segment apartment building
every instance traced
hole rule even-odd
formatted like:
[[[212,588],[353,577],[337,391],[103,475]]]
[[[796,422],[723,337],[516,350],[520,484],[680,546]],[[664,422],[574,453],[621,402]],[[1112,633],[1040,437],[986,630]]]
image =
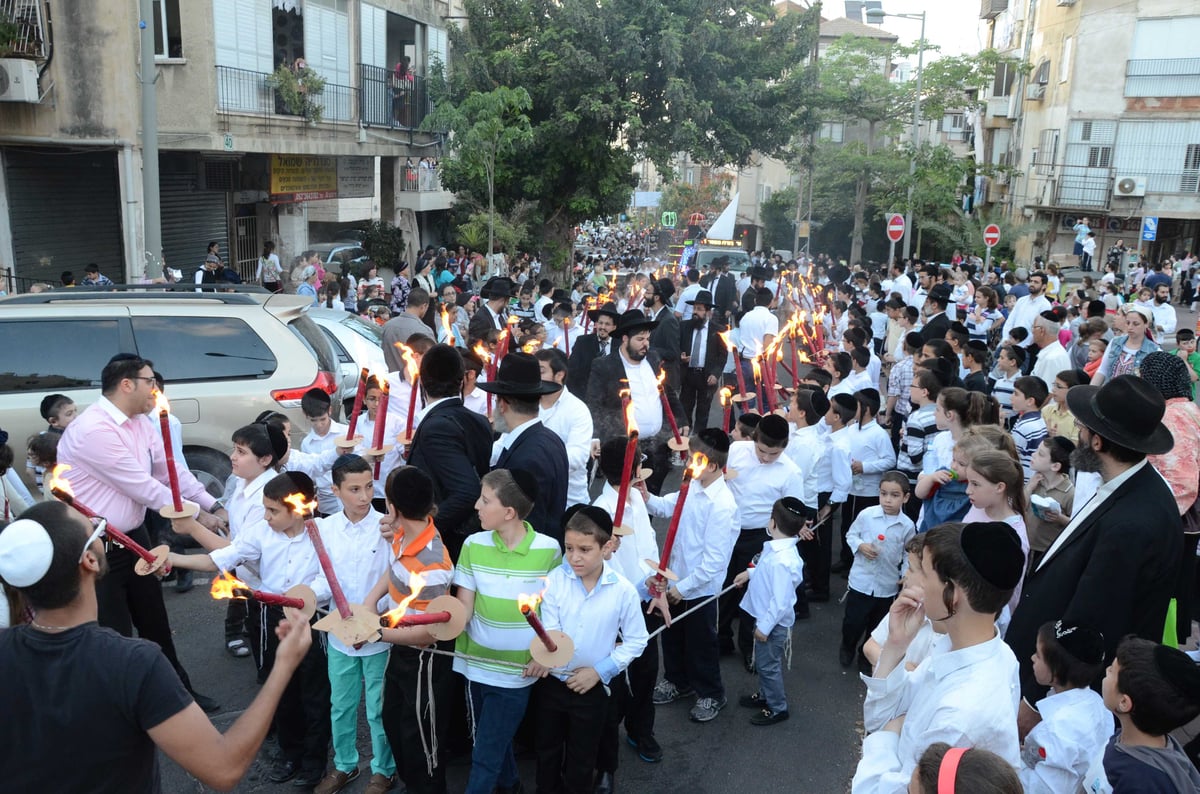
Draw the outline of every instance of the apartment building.
[[[430,108],[426,82],[434,61],[447,62],[447,27],[462,11],[452,0],[152,0],[155,51],[163,260],[189,273],[202,262],[207,242],[217,241],[226,259],[251,274],[263,240],[275,239],[284,262],[311,244],[372,219],[385,218],[406,229],[412,247],[444,238],[444,215],[453,197],[439,186],[435,167],[442,136],[419,130]],[[115,281],[155,275],[143,237],[142,140],[138,2],[131,0],[90,0],[86,3],[45,0],[0,0],[0,14],[18,22],[22,35],[0,63],[0,167],[0,265],[10,265],[18,288],[32,281],[57,281],[60,272],[95,262]],[[305,65],[325,81],[322,89],[290,105],[272,75],[280,66],[294,71]]]

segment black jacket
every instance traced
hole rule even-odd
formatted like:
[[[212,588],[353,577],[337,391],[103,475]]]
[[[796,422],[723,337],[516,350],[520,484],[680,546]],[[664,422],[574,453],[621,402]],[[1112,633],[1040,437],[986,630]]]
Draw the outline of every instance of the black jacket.
[[[945,339],[946,332],[950,329],[951,321],[948,315],[944,311],[927,322],[920,331],[923,342],[928,342],[933,339]]]
[[[725,366],[728,356],[728,349],[717,334],[726,329],[710,318],[707,324],[705,353],[703,366],[705,377],[712,376],[720,378]],[[690,354],[698,321],[693,318],[681,323],[680,338],[681,351]],[[683,363],[681,358],[681,368],[686,369],[692,367],[691,363]]]
[[[566,505],[568,481],[568,462],[565,446],[561,438],[537,420],[533,425],[522,432],[510,447],[501,452],[495,468],[512,469],[522,469],[533,475],[537,482],[539,490],[532,509],[526,519],[536,531],[554,538],[562,545],[564,533],[561,524]]]
[[[488,471],[492,445],[492,429],[486,418],[464,406],[457,396],[435,405],[424,417],[416,428],[408,463],[425,471],[434,481],[434,495],[438,510],[434,522],[452,556],[456,559],[465,537],[479,528],[474,506],[480,494],[480,478]]]
[[[1170,488],[1148,463],[1076,527],[1061,547],[1025,578],[1021,596],[1005,637],[1021,665],[1022,695],[1032,704],[1046,692],[1034,679],[1031,660],[1040,626],[1051,620],[1086,625],[1104,634],[1107,661],[1112,659],[1120,639],[1131,633],[1160,643],[1169,601],[1174,590],[1183,541],[1180,518]]]
[[[723,320],[727,323],[737,307],[737,278],[731,273],[723,273],[719,278],[713,279],[708,273],[700,282],[703,287],[712,293],[717,318]]]
[[[607,356],[596,359],[593,364],[586,394],[586,402],[593,416],[594,434],[602,443],[608,439],[627,434],[619,391],[627,387],[625,368],[619,350],[615,350]],[[671,410],[677,422],[685,422],[683,407],[676,391],[667,384],[666,392]],[[652,349],[646,358],[657,377],[662,371],[662,362]],[[664,413],[661,435],[670,433],[669,423]]]
[[[599,343],[595,333],[591,333],[578,338],[572,347],[567,369],[566,386],[571,393],[583,399],[586,394],[588,380],[592,365],[599,355]],[[615,342],[610,336],[609,345],[610,352]]]

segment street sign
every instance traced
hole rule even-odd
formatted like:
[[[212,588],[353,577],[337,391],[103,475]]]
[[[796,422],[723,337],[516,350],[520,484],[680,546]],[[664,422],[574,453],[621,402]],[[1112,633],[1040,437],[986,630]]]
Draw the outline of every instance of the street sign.
[[[1000,227],[996,224],[993,223],[988,225],[984,230],[983,237],[985,244],[988,248],[994,247],[999,242],[1000,236]]]
[[[891,242],[898,242],[904,237],[905,231],[905,221],[903,216],[898,214],[893,214],[888,220],[886,228],[886,232],[888,237]]]
[[[1154,216],[1143,217],[1141,235],[1142,241],[1155,241],[1157,236],[1158,221],[1158,217]]]

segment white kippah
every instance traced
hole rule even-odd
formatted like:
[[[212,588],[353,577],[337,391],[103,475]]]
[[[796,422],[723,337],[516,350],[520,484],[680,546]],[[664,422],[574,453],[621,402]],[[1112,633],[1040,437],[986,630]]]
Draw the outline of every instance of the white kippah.
[[[8,584],[17,588],[29,587],[39,582],[50,569],[54,552],[53,543],[45,528],[37,522],[29,519],[20,519],[8,525],[0,534],[0,577]]]

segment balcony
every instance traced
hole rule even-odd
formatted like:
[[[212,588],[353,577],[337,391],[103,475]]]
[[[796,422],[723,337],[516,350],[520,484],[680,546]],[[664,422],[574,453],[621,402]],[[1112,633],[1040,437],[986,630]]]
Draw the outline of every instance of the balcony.
[[[217,85],[218,113],[223,116],[230,114],[255,115],[269,120],[274,117],[300,119],[301,117],[291,113],[284,105],[278,93],[270,83],[271,74],[217,65]],[[323,121],[353,121],[357,100],[357,90],[352,87],[327,82],[320,93],[312,100],[321,107]]]
[[[395,198],[397,208],[405,208],[420,212],[447,209],[453,204],[453,193],[444,189],[440,180],[440,171],[435,160],[428,158],[414,159],[409,157],[400,169],[396,184],[397,190]]]
[[[398,79],[393,71],[382,67],[359,64],[359,116],[364,126],[406,130],[417,130],[432,109],[427,89],[427,78],[413,75]]]
[[[1147,97],[1200,97],[1200,58],[1175,58],[1173,59],[1140,59],[1127,61],[1125,91],[1124,96],[1128,98]]]

